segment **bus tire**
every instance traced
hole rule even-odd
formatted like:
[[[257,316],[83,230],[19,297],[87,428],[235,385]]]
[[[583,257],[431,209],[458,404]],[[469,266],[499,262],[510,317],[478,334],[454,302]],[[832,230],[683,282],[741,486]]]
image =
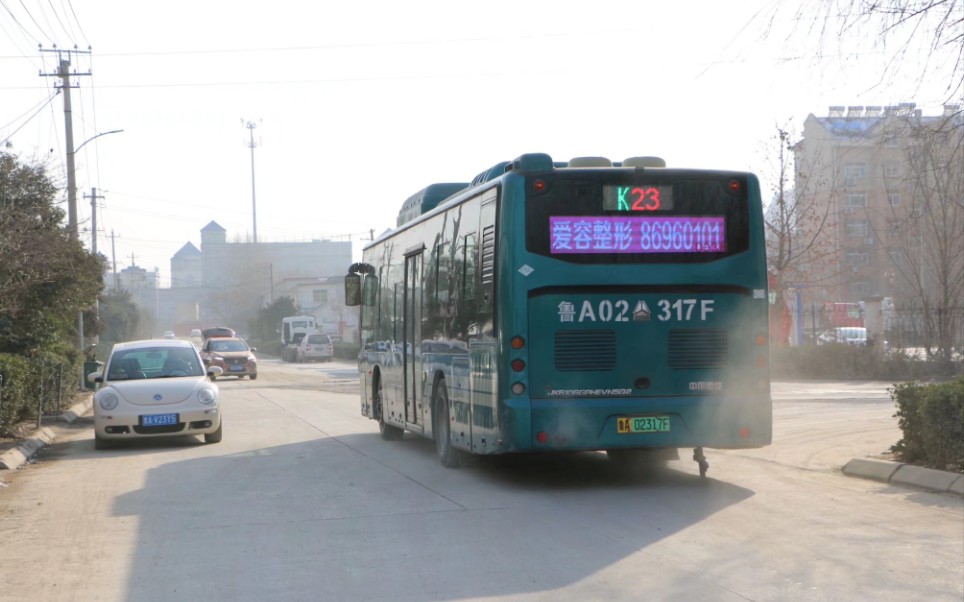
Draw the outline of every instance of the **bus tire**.
[[[379,429],[382,439],[390,441],[402,439],[403,434],[403,430],[395,426],[388,424],[384,421],[383,396],[383,392],[380,375],[376,375],[373,385],[373,403],[372,411],[373,415],[377,420],[379,425]]]
[[[434,410],[433,415],[435,422],[433,426],[437,454],[442,465],[448,468],[455,468],[460,466],[459,452],[452,445],[449,412],[449,401],[444,378],[437,383],[435,397],[433,405]]]

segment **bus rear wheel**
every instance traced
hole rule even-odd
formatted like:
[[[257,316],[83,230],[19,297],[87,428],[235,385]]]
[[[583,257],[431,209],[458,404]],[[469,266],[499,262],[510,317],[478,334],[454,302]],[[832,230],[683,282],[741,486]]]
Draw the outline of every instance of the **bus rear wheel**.
[[[402,438],[403,434],[403,430],[387,423],[384,420],[383,397],[383,393],[380,376],[377,376],[373,385],[373,399],[372,406],[373,416],[377,419],[381,436],[385,440],[397,440]]]
[[[437,454],[442,465],[448,468],[454,468],[460,466],[459,452],[452,445],[449,412],[449,401],[445,381],[441,380],[437,383],[433,415],[435,419],[433,427]]]

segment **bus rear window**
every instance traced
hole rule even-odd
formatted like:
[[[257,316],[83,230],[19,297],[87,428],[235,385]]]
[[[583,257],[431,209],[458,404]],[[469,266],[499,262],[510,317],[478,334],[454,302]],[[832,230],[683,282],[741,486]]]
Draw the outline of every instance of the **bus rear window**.
[[[622,180],[614,180],[613,174],[603,177],[584,173],[576,177],[563,175],[549,179],[541,192],[529,185],[526,209],[526,248],[531,252],[574,263],[690,263],[710,261],[747,250],[749,241],[747,183],[745,175],[714,174],[661,174],[644,179],[634,174],[620,174]]]

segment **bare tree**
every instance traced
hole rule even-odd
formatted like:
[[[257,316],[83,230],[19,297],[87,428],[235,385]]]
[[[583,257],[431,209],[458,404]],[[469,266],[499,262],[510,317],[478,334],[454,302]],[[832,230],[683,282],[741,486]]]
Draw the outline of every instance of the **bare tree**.
[[[922,118],[914,116],[903,121],[903,134],[906,171],[889,184],[895,202],[891,203],[886,232],[876,232],[876,237],[887,244],[890,251],[890,268],[887,275],[897,290],[903,290],[919,311],[926,339],[933,343],[927,350],[946,360],[950,360],[956,334],[964,324],[964,126],[964,119],[958,113],[938,117]]]
[[[812,300],[818,299],[826,301],[823,292],[838,275],[839,269],[833,237],[826,234],[834,227],[835,217],[829,199],[833,194],[813,171],[814,166],[804,159],[803,142],[793,143],[791,133],[786,129],[778,127],[774,140],[776,144],[775,152],[768,153],[774,173],[772,199],[765,209],[765,219],[768,269],[775,284],[770,288],[775,297],[775,306],[782,309],[786,303],[786,296],[791,289],[807,289],[806,297]]]
[[[816,48],[816,60],[824,59],[835,45],[843,52],[840,40],[847,38],[857,38],[884,52],[886,59],[881,76],[881,85],[912,72],[920,84],[935,76],[947,77],[946,101],[960,100],[964,94],[964,0],[817,0],[809,2],[791,2],[785,0],[775,9],[793,13],[791,18],[803,26],[795,28],[791,36],[805,36],[807,45]]]

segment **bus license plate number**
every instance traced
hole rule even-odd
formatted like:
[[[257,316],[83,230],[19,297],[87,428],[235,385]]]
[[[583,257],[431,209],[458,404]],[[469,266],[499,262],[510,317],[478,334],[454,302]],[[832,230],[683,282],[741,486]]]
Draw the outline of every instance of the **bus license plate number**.
[[[654,433],[670,432],[670,417],[665,415],[659,416],[623,417],[618,417],[617,422],[617,430],[619,434]]]
[[[146,415],[141,416],[141,425],[145,427],[164,426],[170,426],[178,424],[178,414],[174,413],[170,414]]]

